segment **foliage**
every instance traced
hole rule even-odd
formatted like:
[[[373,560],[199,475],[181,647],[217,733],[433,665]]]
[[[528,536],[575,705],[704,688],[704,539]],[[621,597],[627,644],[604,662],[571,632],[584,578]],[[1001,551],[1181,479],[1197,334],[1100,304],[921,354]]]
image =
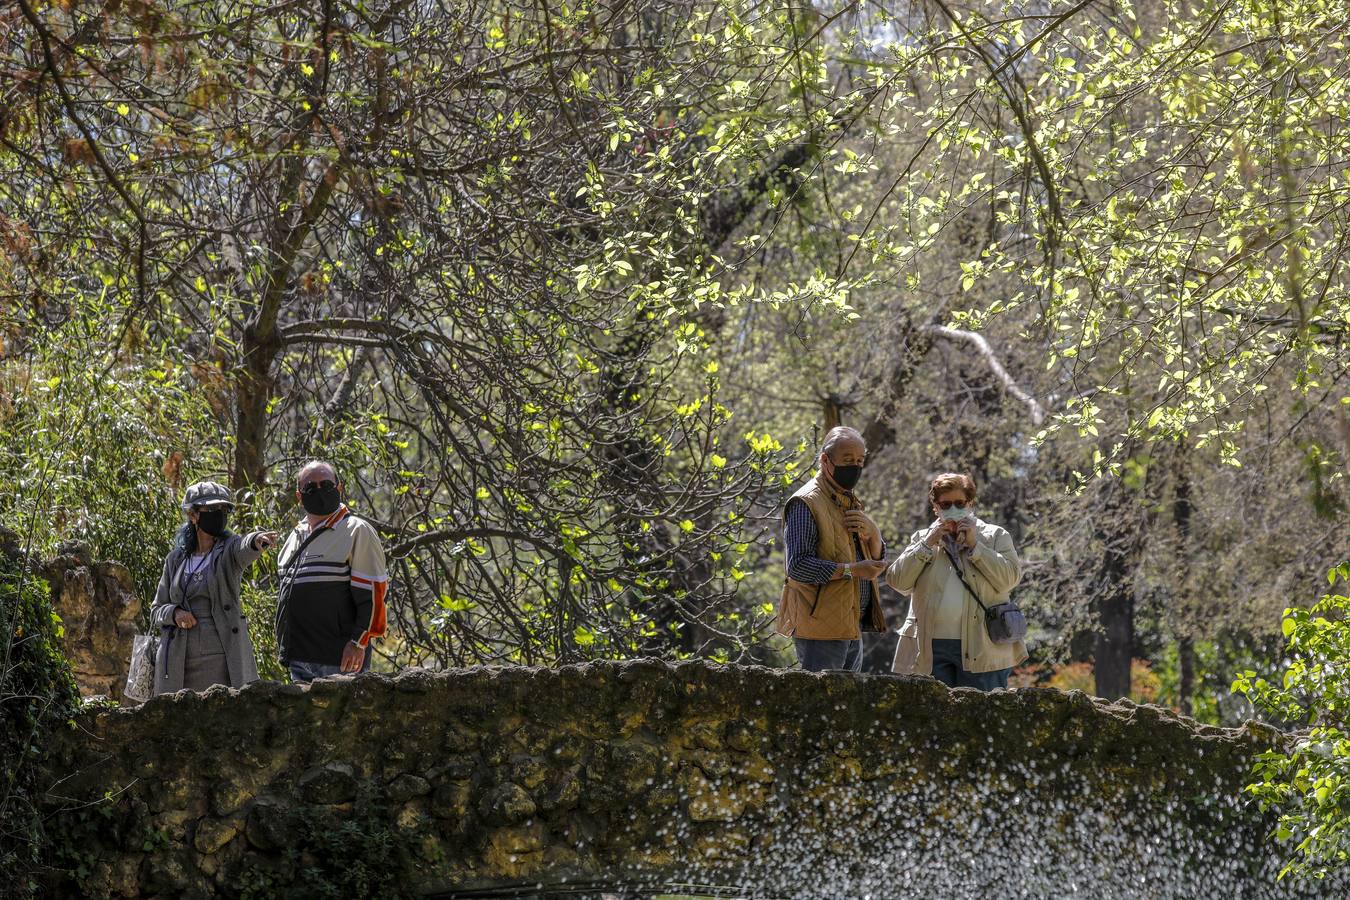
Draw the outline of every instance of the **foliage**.
[[[418,854],[423,835],[419,832],[393,829],[373,815],[333,822],[320,810],[298,808],[286,812],[286,832],[289,838],[282,861],[263,863],[246,856],[231,877],[238,894],[246,900],[286,896],[322,898],[411,898],[418,895],[414,888],[419,861]]]
[[[1291,592],[1343,552],[1350,420],[1344,267],[1344,176],[1334,164],[1345,136],[1337,126],[1345,93],[1334,17],[1265,3],[1149,3],[881,4],[826,31],[835,89],[816,100],[856,109],[874,84],[886,85],[811,178],[809,199],[752,249],[759,278],[796,278],[821,266],[851,283],[845,317],[828,308],[732,309],[727,316],[721,353],[741,382],[727,404],[753,410],[774,433],[795,438],[838,418],[863,430],[870,449],[865,495],[892,544],[928,521],[921,499],[926,480],[940,470],[970,470],[981,484],[980,514],[1011,529],[1028,566],[1020,595],[1045,637],[1032,651],[1042,661],[1097,660],[1100,693],[1125,695],[1132,656],[1159,660],[1167,641],[1258,645],[1274,634]],[[1278,95],[1291,83],[1300,121],[1286,135]],[[1264,73],[1254,81],[1233,80],[1227,66]],[[1292,271],[1284,262],[1306,252],[1314,267]],[[1285,213],[1296,219],[1294,233],[1273,222]]]
[[[1267,637],[1253,638],[1256,628],[1231,628],[1218,633],[1214,640],[1196,641],[1193,646],[1193,683],[1189,698],[1191,706],[1190,715],[1198,722],[1226,727],[1238,727],[1259,715],[1246,695],[1231,690],[1235,676],[1246,670],[1269,665],[1269,661],[1279,658],[1283,640]],[[1176,643],[1168,642],[1160,648],[1155,668],[1161,682],[1158,702],[1176,709],[1181,707],[1180,654]]]
[[[133,348],[175,348],[166,384],[208,404],[217,427],[196,432],[267,515],[290,509],[286,484],[296,463],[310,454],[342,458],[357,511],[375,521],[389,540],[399,601],[391,606],[405,661],[553,660],[655,653],[740,652],[764,619],[733,600],[759,499],[779,485],[779,444],[751,425],[732,425],[699,310],[750,299],[836,303],[838,285],[818,276],[770,290],[721,283],[720,240],[809,158],[815,133],[832,128],[832,115],[778,116],[783,99],[824,74],[792,9],[717,3],[529,7],[466,0],[434,7],[389,4],[377,12],[320,5],[180,4],[167,11],[76,2],[60,9],[22,4],[21,45],[43,49],[35,58],[17,50],[4,61],[19,76],[0,157],[12,209],[4,292],[18,298],[11,328],[25,341],[41,341],[43,317],[72,314]],[[106,310],[79,306],[91,294],[107,297]]]
[[[36,896],[40,890],[39,875],[48,838],[39,804],[37,777],[50,732],[65,725],[79,705],[79,698],[68,666],[58,644],[61,631],[60,620],[51,609],[50,593],[45,582],[30,572],[11,546],[0,547],[0,747],[0,862],[8,887],[20,896]]]
[[[112,377],[29,405],[0,501],[90,535],[148,579],[174,516],[155,452],[254,492],[242,516],[275,525],[292,517],[288,476],[307,455],[338,457],[357,511],[381,528],[393,558],[391,664],[561,660],[654,654],[773,659],[763,642],[782,563],[770,538],[778,502],[825,425],[844,419],[863,428],[871,451],[864,491],[892,547],[924,521],[923,482],[937,469],[970,469],[982,484],[981,513],[1012,530],[1029,565],[1023,597],[1046,638],[1040,659],[1097,661],[1097,691],[1128,693],[1132,657],[1164,658],[1166,642],[1202,645],[1233,619],[1259,644],[1301,576],[1326,565],[1345,520],[1347,434],[1344,174],[1346,93],[1337,14],[1312,3],[1071,3],[955,6],[946,2],[821,6],[651,0],[535,7],[476,0],[429,6],[301,4],[33,4],[23,0],[0,64],[12,76],[0,129],[5,363],[35,356],[34,385],[61,373],[57,349],[74,333],[85,370]],[[92,462],[88,492],[67,481],[56,501],[33,490],[30,473],[65,447],[62,473]],[[107,403],[119,410],[71,442],[26,424]],[[269,631],[265,578],[253,585],[255,638]],[[163,396],[163,416],[142,414],[144,399]]]
[[[859,157],[853,166],[881,188],[853,219],[858,254],[895,261],[913,290],[921,287],[917,261],[946,229],[974,230],[946,280],[952,321],[972,328],[1012,313],[1036,342],[1053,381],[1050,425],[1102,440],[1084,473],[1120,472],[1135,446],[1162,439],[1216,449],[1222,462],[1238,466],[1242,423],[1277,383],[1311,404],[1340,401],[1347,368],[1342,349],[1350,328],[1343,256],[1346,135],[1333,124],[1344,119],[1348,102],[1337,15],[1319,2],[1206,2],[1190,6],[1165,1],[1134,4],[1077,3],[1043,15],[1041,7],[957,8],[934,1],[930,16],[894,14],[901,37],[881,44],[858,68],[877,79],[904,76],[916,87],[874,111],[873,128],[899,134],[906,120],[925,125],[929,140],[890,165],[876,152]],[[838,102],[852,105],[865,79]]]
[[[263,576],[254,581],[245,581],[241,586],[241,607],[244,612],[258,667],[259,676],[264,680],[286,682],[289,676],[280,663],[278,654],[275,624],[276,602],[275,586],[272,580]],[[265,559],[257,564],[258,569],[264,569],[267,564]]]
[[[129,567],[142,598],[153,596],[172,531],[182,521],[179,506],[183,490],[197,472],[206,477],[220,465],[220,448],[213,439],[217,430],[202,398],[180,385],[176,371],[182,365],[169,354],[147,352],[128,359],[108,352],[106,333],[91,330],[108,309],[101,299],[74,302],[68,320],[17,346],[0,364],[0,518],[23,529],[31,553],[49,557],[64,540],[87,542],[95,558],[116,560]]]
[[[68,806],[48,813],[54,826],[51,840],[45,850],[51,864],[49,887],[54,895],[92,895],[98,892],[89,881],[97,878],[100,863],[107,863],[110,852],[127,851],[134,853],[157,854],[168,850],[172,842],[168,833],[152,824],[143,803],[136,805],[124,792],[108,790],[95,802]]]
[[[1281,872],[1321,877],[1350,863],[1350,700],[1350,563],[1342,563],[1327,574],[1331,590],[1310,609],[1292,608],[1285,611],[1283,629],[1288,642],[1289,666],[1276,684],[1248,669],[1235,680],[1233,690],[1246,694],[1259,709],[1277,719],[1307,729],[1294,736],[1288,752],[1272,751],[1262,754],[1254,770],[1258,780],[1247,788],[1264,808],[1279,812],[1275,838],[1292,849],[1292,857]]]

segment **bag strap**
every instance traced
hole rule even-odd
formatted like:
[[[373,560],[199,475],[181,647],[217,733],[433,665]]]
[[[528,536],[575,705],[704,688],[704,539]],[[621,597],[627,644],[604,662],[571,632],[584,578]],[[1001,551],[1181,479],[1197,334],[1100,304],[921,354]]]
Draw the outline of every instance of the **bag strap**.
[[[964,578],[956,559],[951,552],[945,541],[943,541],[943,549],[950,561],[955,572],[963,585],[977,603],[986,614],[989,612],[989,607],[984,604],[980,599],[978,595]]]
[[[329,529],[330,526],[325,523],[314,529],[305,540],[300,543],[291,559],[287,568],[290,576],[284,583],[283,590],[293,589],[294,580],[298,572],[298,565],[303,552],[320,534]]]

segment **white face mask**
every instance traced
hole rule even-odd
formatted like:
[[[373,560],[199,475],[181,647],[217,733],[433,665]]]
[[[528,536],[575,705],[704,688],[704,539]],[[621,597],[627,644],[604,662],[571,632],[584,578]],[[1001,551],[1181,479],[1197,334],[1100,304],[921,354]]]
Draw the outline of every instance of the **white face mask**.
[[[968,507],[954,505],[944,510],[940,511],[940,519],[944,521],[960,521],[966,518],[970,515],[970,511]]]

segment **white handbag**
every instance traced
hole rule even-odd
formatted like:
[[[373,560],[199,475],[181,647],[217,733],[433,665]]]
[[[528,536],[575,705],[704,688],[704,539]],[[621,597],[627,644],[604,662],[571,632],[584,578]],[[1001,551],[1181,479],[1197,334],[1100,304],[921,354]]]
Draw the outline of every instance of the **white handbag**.
[[[139,634],[134,637],[129,669],[124,694],[127,699],[140,704],[146,701],[154,694],[154,685],[156,660],[160,639],[158,635],[146,634]]]

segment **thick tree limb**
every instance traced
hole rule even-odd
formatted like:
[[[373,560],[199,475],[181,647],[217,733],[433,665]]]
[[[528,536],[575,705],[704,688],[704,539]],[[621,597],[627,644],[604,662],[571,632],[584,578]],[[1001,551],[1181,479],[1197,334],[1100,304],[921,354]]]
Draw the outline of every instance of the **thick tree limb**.
[[[974,346],[987,363],[995,376],[1003,385],[1007,391],[1028,407],[1033,424],[1039,426],[1043,424],[1045,417],[1044,409],[1036,398],[1020,388],[1001,363],[986,338],[979,333],[937,325],[927,325],[922,330],[926,333],[949,340],[966,342]]]

